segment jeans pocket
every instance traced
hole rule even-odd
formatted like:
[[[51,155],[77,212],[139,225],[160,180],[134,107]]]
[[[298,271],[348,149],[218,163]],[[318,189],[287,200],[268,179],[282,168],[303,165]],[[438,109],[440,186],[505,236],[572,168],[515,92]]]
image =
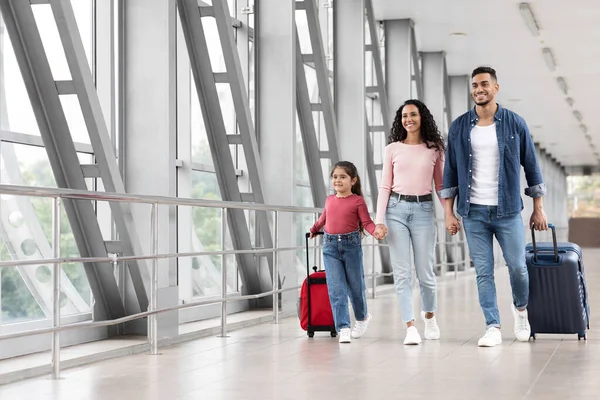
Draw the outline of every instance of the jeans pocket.
[[[353,237],[350,241],[350,245],[353,247],[360,247],[362,243],[362,237],[360,236],[355,236],[357,237]]]
[[[388,201],[387,208],[394,208],[399,203],[398,198],[394,197],[390,197]]]
[[[433,208],[433,203],[432,201],[429,201],[425,202],[420,202],[419,204],[421,209],[426,212],[432,212],[434,207]]]

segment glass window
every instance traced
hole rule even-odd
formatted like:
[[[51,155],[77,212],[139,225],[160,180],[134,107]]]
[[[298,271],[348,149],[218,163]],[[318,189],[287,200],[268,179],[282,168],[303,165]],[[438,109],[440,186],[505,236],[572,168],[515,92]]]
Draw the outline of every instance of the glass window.
[[[217,251],[222,249],[221,234],[221,216],[222,212],[220,209],[195,207],[193,211],[192,236],[192,251]],[[219,254],[211,256],[194,257],[192,261],[192,283],[194,296],[219,295],[221,291],[221,274],[222,258]],[[221,200],[216,174],[198,171],[192,171],[192,198]],[[228,292],[237,291],[237,269],[232,258],[227,258]],[[226,244],[227,249],[233,248],[229,238]]]
[[[48,198],[13,196],[1,196],[1,206],[2,259],[33,259],[52,258],[52,200]],[[2,278],[2,312],[10,314],[4,321],[39,319],[50,315],[51,305],[51,266],[41,265],[9,268]],[[39,147],[1,143],[1,159],[0,182],[4,184],[11,184],[31,186],[57,187],[45,150]],[[90,311],[91,293],[82,263],[63,264],[64,274],[62,278],[61,310],[62,316]],[[63,208],[61,214],[61,257],[78,257],[79,253],[66,215]],[[79,160],[89,163],[91,156],[82,154]],[[11,303],[23,300],[23,304],[18,306]],[[29,303],[36,302],[36,306]]]

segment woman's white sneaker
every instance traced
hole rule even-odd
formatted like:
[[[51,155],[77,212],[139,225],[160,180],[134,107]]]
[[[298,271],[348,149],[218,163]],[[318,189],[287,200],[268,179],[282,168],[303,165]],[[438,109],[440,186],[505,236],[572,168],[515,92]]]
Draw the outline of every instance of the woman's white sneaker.
[[[339,343],[351,343],[351,332],[350,328],[342,328],[339,333]]]
[[[438,340],[440,337],[440,330],[437,324],[436,317],[434,316],[428,320],[425,316],[425,312],[421,312],[421,317],[425,324],[424,335],[425,339],[430,340]]]
[[[360,338],[366,331],[368,327],[370,321],[372,317],[369,313],[367,316],[364,321],[356,321],[355,324],[354,328],[352,331],[352,338]]]
[[[422,340],[416,327],[412,326],[407,328],[407,333],[404,341],[404,345],[416,345],[420,344]]]
[[[493,347],[502,343],[501,331],[495,327],[491,327],[487,329],[487,330],[484,336],[478,340],[478,347]]]

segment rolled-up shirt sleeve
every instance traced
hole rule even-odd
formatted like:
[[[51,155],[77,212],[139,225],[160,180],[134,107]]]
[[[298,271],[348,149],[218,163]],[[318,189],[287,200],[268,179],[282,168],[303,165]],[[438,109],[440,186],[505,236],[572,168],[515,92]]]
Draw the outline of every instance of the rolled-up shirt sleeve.
[[[524,189],[525,195],[534,198],[546,195],[547,189],[545,182],[540,184],[529,187]]]
[[[444,169],[442,190],[438,191],[439,196],[444,199],[449,198],[455,198],[458,194],[458,178],[454,145],[454,122],[449,130]]]

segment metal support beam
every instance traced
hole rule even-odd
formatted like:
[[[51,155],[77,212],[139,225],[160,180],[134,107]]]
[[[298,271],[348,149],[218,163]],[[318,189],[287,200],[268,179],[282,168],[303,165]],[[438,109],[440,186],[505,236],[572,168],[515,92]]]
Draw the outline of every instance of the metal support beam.
[[[324,207],[325,201],[327,194],[327,187],[323,179],[324,175],[321,162],[321,155],[315,126],[306,77],[299,40],[297,37],[296,52],[296,100],[298,117],[304,150],[314,207]]]
[[[331,90],[329,72],[323,42],[321,21],[319,17],[318,1],[312,0],[307,0],[300,2],[295,2],[296,10],[306,15],[312,54],[302,54],[299,38],[296,39],[296,89],[297,111],[310,183],[314,207],[323,207],[327,193],[328,183],[323,170],[321,159],[328,159],[331,166],[340,160],[337,132],[337,124]],[[319,98],[319,103],[311,103],[310,93],[304,68],[314,68],[317,79]],[[328,151],[322,151],[317,131],[315,127],[320,125],[320,115],[322,115],[326,134]],[[299,35],[297,27],[295,36]]]
[[[222,199],[229,201],[244,201],[238,185],[215,81],[214,73],[210,61],[208,48],[197,0],[177,0],[177,4],[199,100],[201,106]],[[264,203],[260,173],[262,173],[255,134],[248,103],[248,98],[244,86],[240,63],[231,28],[228,23],[229,13],[226,1],[214,0],[212,7],[219,34],[227,71],[245,157],[252,188],[253,200],[258,203]],[[248,226],[244,212],[240,210],[231,210],[227,214],[230,234],[234,249],[252,249],[252,244]],[[252,255],[237,255],[239,270],[246,293],[255,293],[263,290],[256,261]],[[256,212],[257,224],[265,247],[272,247],[272,242],[266,212]],[[268,257],[270,267],[272,268],[272,257]]]
[[[384,128],[386,133],[390,131],[390,126],[389,109],[387,91],[385,88],[385,80],[383,70],[383,64],[381,60],[381,53],[379,50],[379,36],[377,33],[377,21],[375,21],[375,15],[373,11],[373,0],[365,0],[366,14],[369,25],[369,34],[371,37],[371,47],[368,49],[373,57],[373,66],[375,70],[376,87],[380,105]]]
[[[83,44],[70,0],[52,0],[51,4],[72,77],[75,91],[77,95],[94,152],[96,163],[105,191],[110,192],[124,192],[125,189],[116,159],[113,145],[89,68]],[[126,203],[110,203],[112,213],[120,240],[123,244],[125,255],[143,254],[143,250],[137,236],[130,205]],[[148,303],[148,298],[144,281],[148,282],[147,266],[146,262],[129,262],[127,264],[141,311],[147,309]]]
[[[30,3],[17,0],[0,0],[0,7],[29,96],[56,181],[59,187],[87,190],[85,181],[59,95],[40,36]],[[93,145],[103,141],[98,126],[92,126],[94,121],[100,121],[105,127],[103,117],[94,114],[100,112],[93,104],[93,84],[78,31],[70,2],[65,0],[55,0],[51,3],[71,73]],[[107,252],[91,200],[65,201],[65,207],[81,256],[86,257],[105,257]],[[108,263],[85,264],[86,272],[90,286],[98,303],[102,305],[102,309],[96,314],[97,318],[117,318],[125,315],[125,311],[115,279]],[[147,298],[142,281],[138,278],[137,294],[140,307],[147,306]],[[131,273],[140,279],[139,270],[132,263]],[[95,152],[102,153],[102,149],[94,148]],[[116,164],[113,154],[112,162]]]
[[[337,135],[339,126],[336,119],[333,96],[331,92],[330,77],[327,61],[323,44],[323,38],[319,18],[319,12],[316,0],[305,0],[305,7],[313,59],[318,84],[320,101],[323,109],[323,117],[327,138],[330,157],[332,164],[337,163],[340,159],[340,148],[338,143],[339,139]]]

